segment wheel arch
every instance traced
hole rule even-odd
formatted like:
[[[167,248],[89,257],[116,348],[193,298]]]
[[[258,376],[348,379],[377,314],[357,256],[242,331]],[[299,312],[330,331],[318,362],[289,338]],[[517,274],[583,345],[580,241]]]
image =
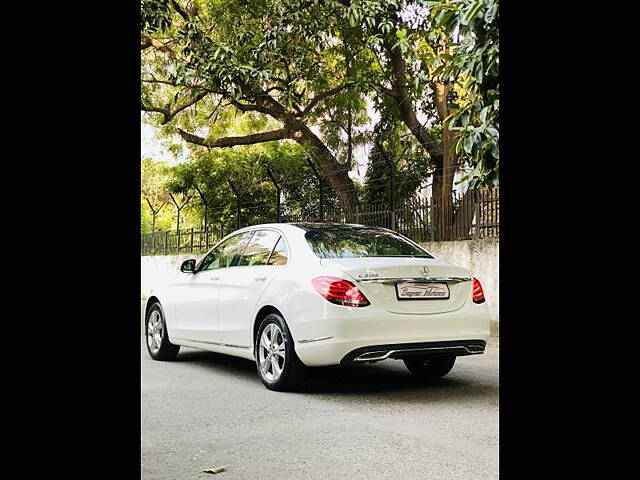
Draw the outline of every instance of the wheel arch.
[[[147,316],[150,308],[154,303],[158,303],[162,306],[161,302],[160,302],[159,298],[154,295],[151,295],[148,299],[145,308],[145,320]]]
[[[276,313],[280,315],[286,323],[286,319],[282,313],[279,309],[272,305],[263,305],[258,311],[254,319],[252,331],[252,347],[255,346],[258,331],[261,321],[268,315],[272,313]]]

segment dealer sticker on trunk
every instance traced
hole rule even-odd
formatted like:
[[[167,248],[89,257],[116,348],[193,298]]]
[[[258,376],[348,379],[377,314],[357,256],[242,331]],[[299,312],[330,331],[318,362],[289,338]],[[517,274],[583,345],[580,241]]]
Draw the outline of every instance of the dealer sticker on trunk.
[[[397,297],[401,300],[414,299],[450,299],[450,293],[448,285],[445,283],[401,282],[396,284]]]

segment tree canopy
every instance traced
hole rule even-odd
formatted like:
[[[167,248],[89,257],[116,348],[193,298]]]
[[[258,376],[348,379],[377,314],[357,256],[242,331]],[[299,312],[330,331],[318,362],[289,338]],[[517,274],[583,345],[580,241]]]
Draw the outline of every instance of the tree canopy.
[[[386,198],[372,183],[363,197],[348,174],[354,165],[354,148],[369,144],[372,154],[366,181],[381,180],[390,172],[381,167],[380,160],[389,161],[416,180],[395,192],[405,198],[430,177],[434,197],[451,197],[454,173],[465,166],[472,187],[497,184],[499,163],[498,0],[270,0],[246,1],[216,0],[143,0],[141,17],[142,85],[141,107],[166,137],[186,142],[194,162],[177,175],[185,185],[206,174],[206,165],[225,164],[228,169],[245,169],[259,159],[292,162],[284,169],[302,171],[309,166],[305,156],[319,169],[343,209],[353,209],[363,200]],[[255,197],[269,184],[251,186]],[[377,125],[372,125],[372,114],[380,118]],[[293,199],[299,190],[291,190],[287,196]]]

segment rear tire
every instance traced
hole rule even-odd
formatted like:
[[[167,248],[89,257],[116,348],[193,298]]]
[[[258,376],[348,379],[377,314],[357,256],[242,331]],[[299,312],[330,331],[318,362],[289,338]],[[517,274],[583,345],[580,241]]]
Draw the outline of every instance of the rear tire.
[[[173,360],[177,357],[180,347],[171,343],[169,339],[164,313],[160,303],[156,302],[148,310],[145,321],[145,338],[148,352],[152,359],[162,361]]]
[[[262,320],[256,336],[254,351],[258,373],[263,383],[268,389],[278,391],[290,391],[294,389],[300,384],[306,373],[306,367],[300,360],[295,351],[293,338],[282,316],[277,313],[271,313]]]
[[[429,357],[422,357],[418,356],[405,358],[404,363],[411,373],[415,376],[425,380],[432,380],[443,377],[449,373],[455,364],[456,356],[452,355],[447,356]]]

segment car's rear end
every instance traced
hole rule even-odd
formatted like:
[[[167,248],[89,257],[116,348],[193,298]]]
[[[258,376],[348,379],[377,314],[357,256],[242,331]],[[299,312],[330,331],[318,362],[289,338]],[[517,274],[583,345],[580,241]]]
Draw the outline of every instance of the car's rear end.
[[[482,353],[489,335],[490,318],[480,283],[466,270],[435,258],[416,244],[387,230],[355,226],[315,227],[308,226],[305,238],[319,260],[310,277],[310,289],[304,297],[304,315],[297,315],[292,327],[298,356],[308,366],[344,363],[361,363],[408,356],[451,355],[459,356]]]

